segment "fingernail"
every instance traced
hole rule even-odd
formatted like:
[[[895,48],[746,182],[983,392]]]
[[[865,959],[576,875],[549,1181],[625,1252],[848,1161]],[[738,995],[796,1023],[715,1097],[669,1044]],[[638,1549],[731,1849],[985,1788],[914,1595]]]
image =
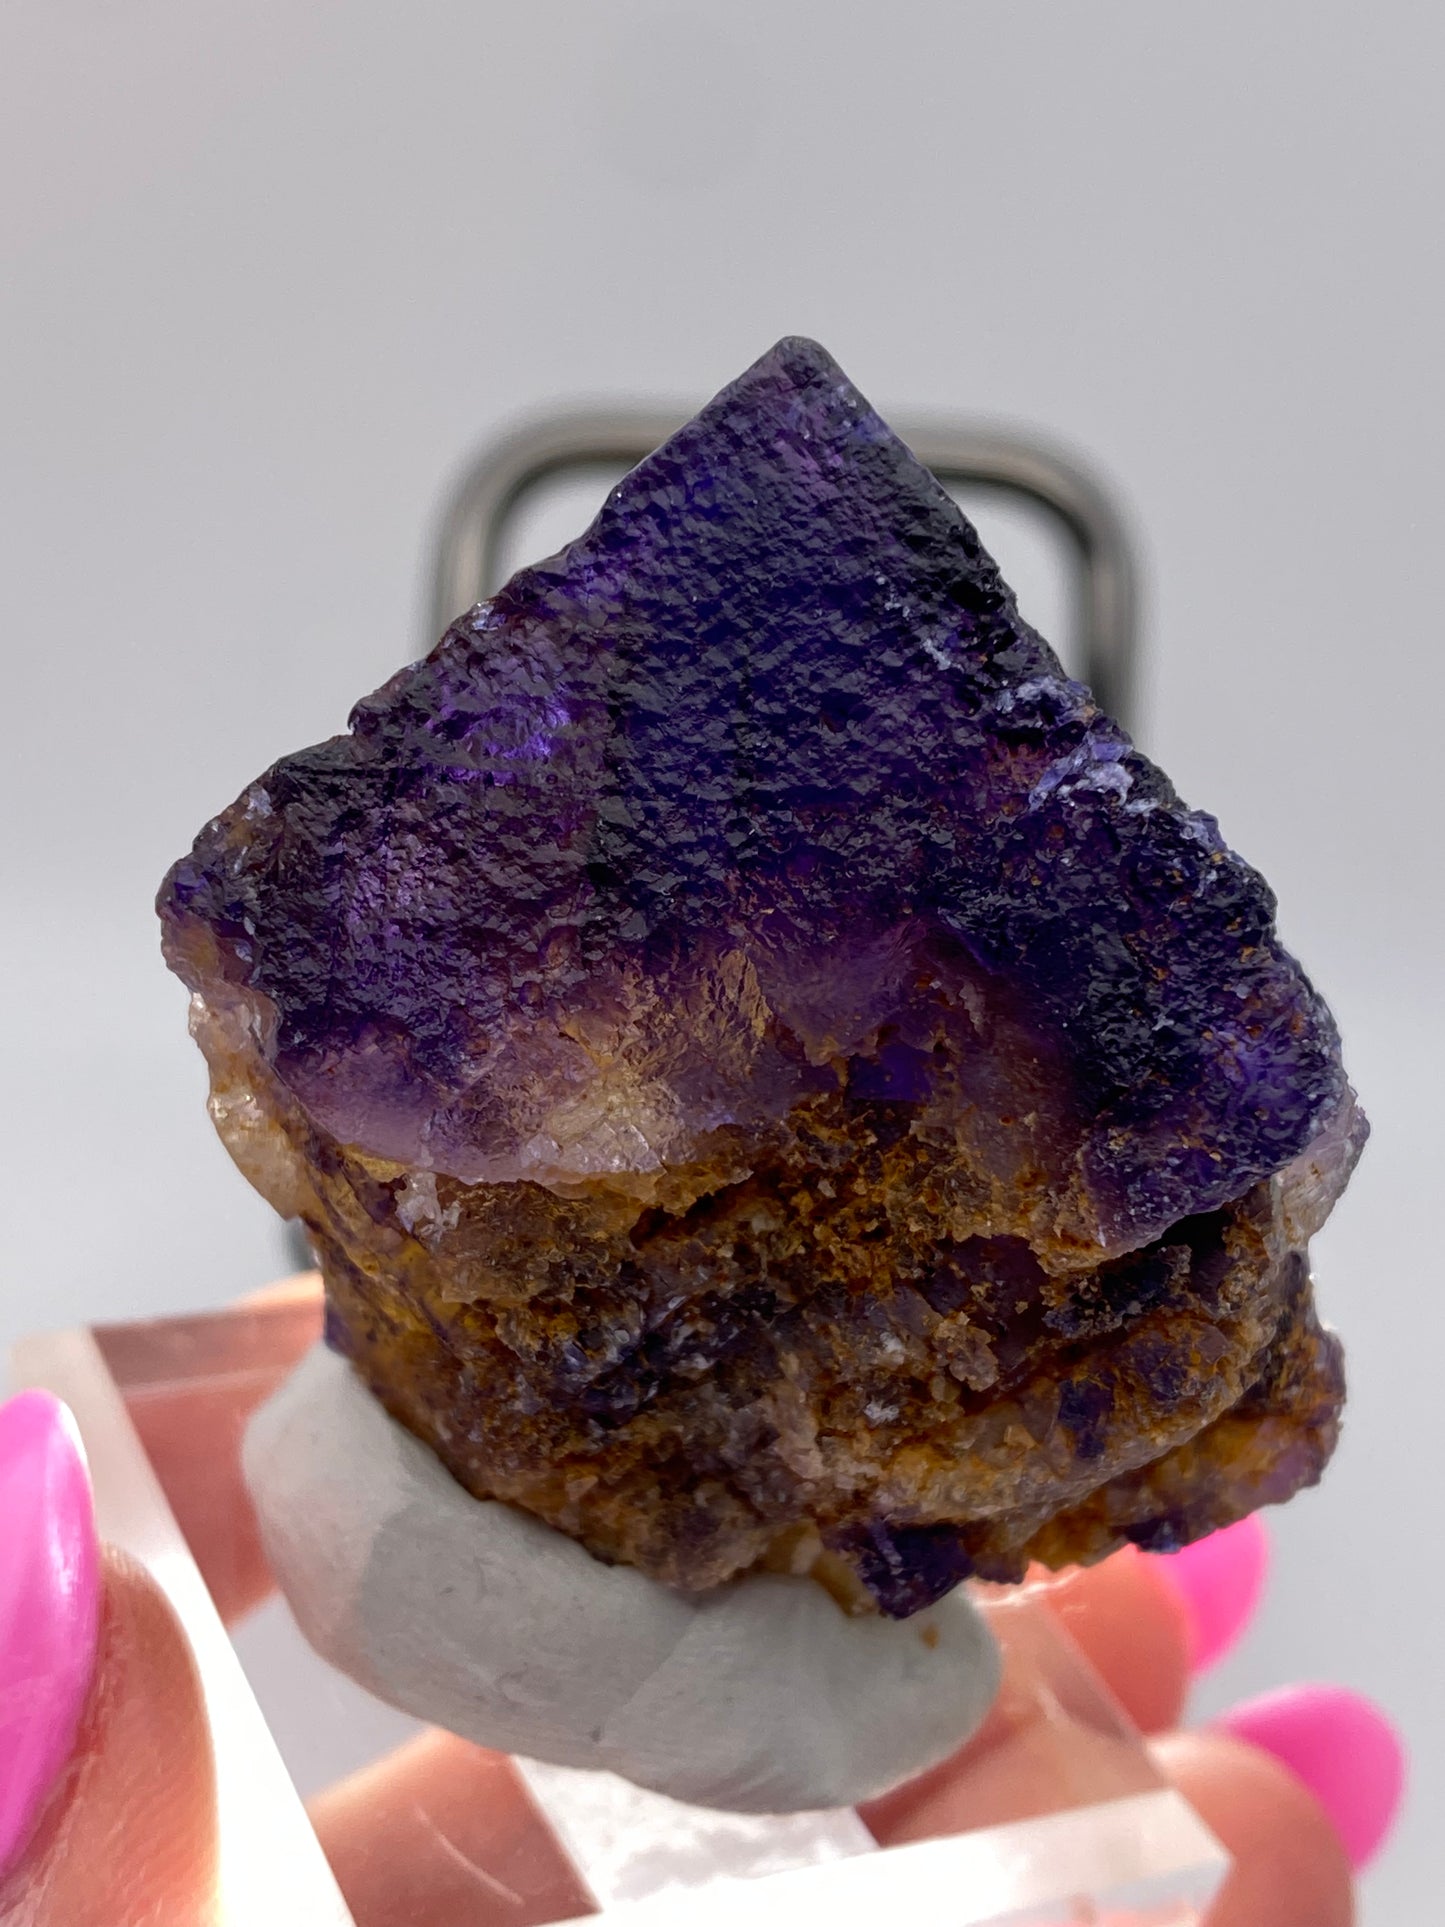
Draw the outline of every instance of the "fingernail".
[[[1263,1591],[1269,1560],[1268,1534],[1262,1520],[1255,1513],[1176,1553],[1152,1555],[1156,1570],[1166,1579],[1182,1604],[1189,1630],[1191,1669],[1197,1672],[1212,1666],[1238,1643],[1255,1613]]]
[[[69,1409],[49,1393],[29,1390],[0,1407],[0,1877],[10,1870],[19,1858],[73,1746],[95,1659],[100,1611],[100,1568],[90,1485],[77,1428]]]
[[[1214,1726],[1269,1753],[1306,1785],[1329,1816],[1355,1870],[1372,1860],[1389,1833],[1401,1802],[1405,1773],[1404,1744],[1389,1718],[1370,1700],[1345,1688],[1326,1685],[1294,1685],[1231,1708]]]

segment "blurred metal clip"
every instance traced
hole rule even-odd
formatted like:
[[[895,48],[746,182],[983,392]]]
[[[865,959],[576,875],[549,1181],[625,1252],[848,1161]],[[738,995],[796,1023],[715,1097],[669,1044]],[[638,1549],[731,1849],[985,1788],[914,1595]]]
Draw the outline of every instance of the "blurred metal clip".
[[[1032,437],[935,419],[903,420],[897,431],[946,488],[982,485],[1006,490],[1044,509],[1062,528],[1078,561],[1078,621],[1082,675],[1103,708],[1132,733],[1136,724],[1138,646],[1136,565],[1124,518],[1108,490],[1087,467]],[[537,421],[485,446],[461,478],[447,503],[435,550],[427,648],[461,614],[500,586],[500,567],[510,519],[531,491],[573,469],[606,465],[629,469],[663,443],[687,419],[682,413],[647,408],[572,412]]]

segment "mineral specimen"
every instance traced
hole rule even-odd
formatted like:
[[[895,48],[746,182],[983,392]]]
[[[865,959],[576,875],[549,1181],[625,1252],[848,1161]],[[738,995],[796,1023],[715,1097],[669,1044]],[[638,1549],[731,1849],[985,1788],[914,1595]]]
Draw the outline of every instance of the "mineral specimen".
[[[166,956],[193,991],[193,1029],[211,1065],[213,1117],[240,1168],[283,1214],[304,1218],[326,1275],[329,1341],[469,1490],[527,1507],[595,1552],[694,1590],[762,1565],[802,1572],[902,1617],[970,1574],[1015,1578],[1028,1560],[1092,1560],[1124,1542],[1172,1548],[1316,1479],[1334,1443],[1343,1393],[1337,1344],[1315,1320],[1305,1253],[1364,1141],[1329,1013],[1275,935],[1270,890],[1057,664],[953,503],[814,343],[784,340],[615,489],[588,533],[455,623],[433,652],[355,707],[348,734],[282,759],[204,830],[161,889]]]

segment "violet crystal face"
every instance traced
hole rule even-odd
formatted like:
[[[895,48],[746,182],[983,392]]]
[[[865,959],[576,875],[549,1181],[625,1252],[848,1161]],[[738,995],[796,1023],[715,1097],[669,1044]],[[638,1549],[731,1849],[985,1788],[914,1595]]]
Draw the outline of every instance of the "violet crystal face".
[[[282,759],[205,829],[160,892],[166,957],[189,986],[218,1128],[242,1170],[283,1214],[304,1217],[326,1275],[329,1341],[470,1490],[528,1507],[597,1553],[696,1589],[760,1566],[816,1574],[847,1599],[906,1616],[970,1573],[1002,1578],[1135,1544],[1173,1548],[1316,1479],[1335,1441],[1343,1392],[1337,1343],[1315,1321],[1305,1247],[1342,1188],[1364,1137],[1328,1011],[1275,935],[1271,891],[1057,664],[957,508],[815,343],[786,339],[619,484],[587,534],[454,624],[432,654],[356,705],[347,734]]]

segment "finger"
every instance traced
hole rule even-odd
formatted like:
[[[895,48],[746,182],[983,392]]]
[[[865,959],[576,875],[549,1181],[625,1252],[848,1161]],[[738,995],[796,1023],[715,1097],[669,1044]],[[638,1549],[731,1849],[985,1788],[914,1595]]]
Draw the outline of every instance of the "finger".
[[[1031,1617],[1043,1602],[1092,1666],[1100,1682],[1134,1726],[1147,1733],[1166,1730],[1178,1722],[1187,1691],[1194,1630],[1179,1587],[1170,1581],[1165,1562],[1129,1548],[1093,1568],[1035,1573],[1027,1599],[1005,1594],[994,1604],[992,1622],[1001,1635],[1005,1657],[1004,1687],[981,1732],[952,1759],[863,1809],[865,1821],[885,1845],[1023,1818],[1067,1803],[1075,1793],[1081,1803],[1139,1790],[1139,1764],[1135,1744],[1102,1697],[1094,1704],[1088,1680],[1074,1681],[1063,1719],[1054,1712],[1061,1680],[1050,1676],[1050,1656],[1033,1635]]]
[[[290,1275],[245,1294],[236,1303],[243,1308],[294,1307],[299,1306],[314,1307],[319,1314],[323,1298],[323,1288],[320,1271],[310,1270]]]
[[[1267,1529],[1261,1515],[1255,1512],[1176,1553],[1152,1555],[1149,1563],[1154,1573],[1163,1578],[1180,1599],[1188,1622],[1191,1671],[1198,1673],[1215,1665],[1232,1650],[1249,1626],[1260,1603],[1267,1578],[1270,1553]]]
[[[47,1392],[31,1390],[0,1406],[0,1697],[0,1876],[7,1872],[23,1850],[52,1787],[71,1752],[95,1667],[103,1596],[91,1489],[77,1428],[67,1407]]]
[[[528,1927],[593,1913],[595,1903],[526,1790],[510,1758],[434,1730],[321,1795],[308,1808],[319,1838],[358,1927],[452,1927],[464,1919],[472,1927]]]
[[[1191,1635],[1185,1608],[1156,1559],[1130,1548],[1091,1568],[1039,1576],[1043,1597],[1136,1727],[1148,1734],[1177,1725],[1188,1690]]]
[[[1329,1816],[1299,1778],[1265,1752],[1220,1733],[1204,1732],[1169,1735],[1151,1744],[1157,1762],[1230,1852],[1235,1865],[1207,1918],[1207,1927],[1348,1927],[1354,1916],[1349,1860]]]
[[[1239,1641],[1258,1607],[1267,1572],[1268,1542],[1263,1522],[1254,1514],[1174,1555],[1147,1555],[1129,1548],[1094,1567],[1033,1575],[1059,1618],[1136,1726],[1145,1733],[1165,1731],[1179,1723],[1191,1675],[1213,1665]]]
[[[1350,1869],[1329,1817],[1299,1779],[1263,1752],[1220,1734],[1172,1734],[1150,1744],[1154,1760],[1226,1846],[1236,1863],[1206,1927],[1347,1927],[1352,1919]],[[1085,1805],[1139,1789],[1138,1760],[1131,1747],[1077,1727],[1069,1734],[1067,1756],[1049,1748],[1058,1721],[1040,1713],[1008,1716],[1007,1681],[999,1712],[960,1759],[861,1812],[880,1845],[892,1846],[1025,1818],[1068,1804]]]
[[[1153,1782],[1137,1736],[1098,1673],[1080,1665],[1048,1603],[1064,1598],[1069,1628],[1113,1674],[1112,1683],[1133,1695],[1133,1711],[1176,1705],[1185,1665],[1178,1606],[1132,1558],[1107,1571],[987,1595],[986,1612],[1004,1659],[1002,1682],[987,1718],[976,1736],[943,1763],[858,1810],[879,1844],[891,1846],[999,1825],[1138,1793]],[[1125,1646],[1131,1623],[1137,1630],[1137,1656]],[[1131,1677],[1134,1666],[1147,1680],[1142,1689]]]
[[[2,1927],[211,1927],[216,1920],[217,1829],[213,1764],[201,1690],[187,1642],[168,1602],[146,1571],[125,1556],[106,1548],[102,1556],[103,1604],[94,1676],[74,1749],[21,1861],[0,1893]]]
[[[1328,1815],[1352,1865],[1359,1871],[1373,1859],[1390,1833],[1404,1793],[1405,1753],[1401,1738],[1388,1716],[1366,1697],[1340,1686],[1298,1684],[1273,1691],[1232,1708],[1216,1722],[1214,1730],[1263,1749],[1307,1786]]]
[[[423,1444],[389,1418],[343,1361],[319,1347],[251,1426],[244,1456],[270,1559],[305,1634],[323,1655],[379,1697],[479,1743],[569,1765],[603,1768],[693,1803],[759,1812],[850,1805],[949,1755],[983,1720],[998,1678],[997,1652],[969,1598],[959,1592],[906,1622],[847,1617],[816,1584],[764,1573],[699,1596],[676,1593],[629,1567],[604,1565],[563,1534],[515,1508],[470,1497]]]
[[[263,1315],[253,1319],[206,1319],[187,1324],[184,1374],[137,1382],[143,1358],[112,1360],[127,1380],[126,1408],[222,1617],[231,1623],[261,1601],[274,1588],[240,1465],[241,1440],[252,1413],[268,1399],[320,1334],[321,1296],[318,1274],[308,1273],[264,1289],[242,1302]],[[106,1343],[112,1348],[128,1341],[110,1333]]]

